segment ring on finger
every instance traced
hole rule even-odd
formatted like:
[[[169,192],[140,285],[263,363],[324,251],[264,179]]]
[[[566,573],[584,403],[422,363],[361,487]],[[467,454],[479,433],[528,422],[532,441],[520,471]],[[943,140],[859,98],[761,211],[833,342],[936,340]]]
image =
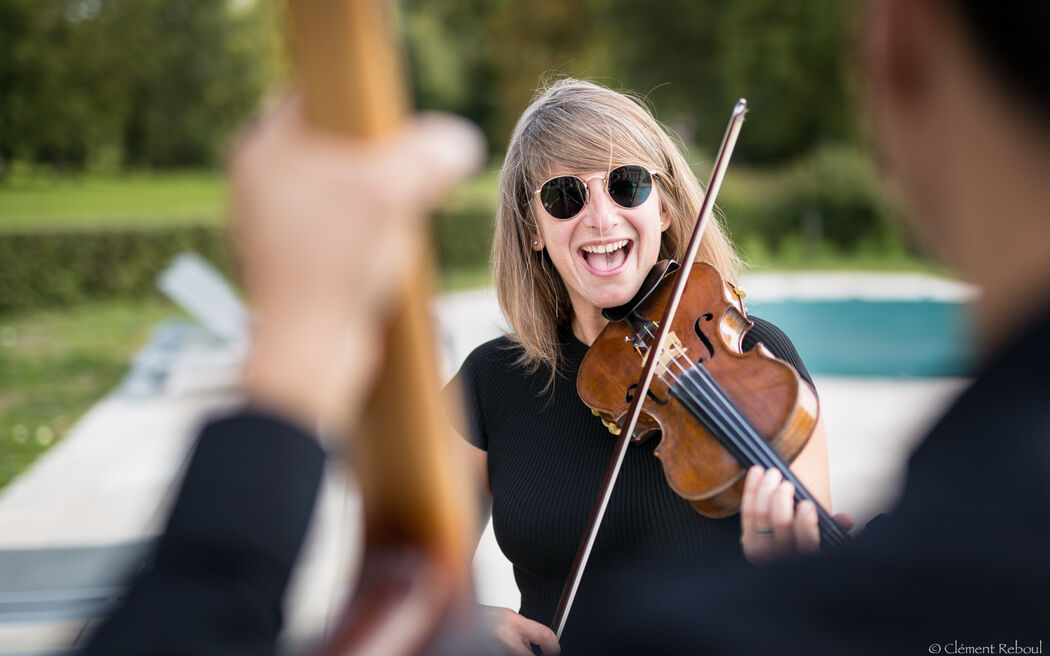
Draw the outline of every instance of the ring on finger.
[[[772,536],[774,533],[773,527],[765,526],[756,526],[755,533],[760,536]]]

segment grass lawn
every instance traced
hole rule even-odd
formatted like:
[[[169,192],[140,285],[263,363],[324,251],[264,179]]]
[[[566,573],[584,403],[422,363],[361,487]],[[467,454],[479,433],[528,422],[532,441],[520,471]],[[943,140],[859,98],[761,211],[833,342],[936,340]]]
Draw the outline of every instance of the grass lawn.
[[[226,192],[224,178],[217,172],[205,171],[117,174],[81,174],[62,176],[15,169],[0,186],[0,230],[25,230],[41,228],[92,228],[102,226],[124,227],[145,224],[156,224],[218,222],[224,214]]]
[[[221,172],[202,170],[178,172],[143,172],[119,174],[85,173],[62,175],[16,165],[8,176],[0,182],[0,231],[63,228],[125,227],[139,225],[170,225],[174,223],[218,223],[225,218],[227,197],[226,180]],[[446,202],[450,206],[488,202],[495,203],[496,174],[494,167],[488,167],[485,172],[458,187]]]
[[[15,316],[0,316],[0,487],[4,486],[42,453],[62,438],[85,411],[117,384],[127,369],[131,357],[145,342],[154,326],[166,317],[178,315],[179,311],[166,302],[155,300],[95,302],[61,310],[36,311]]]
[[[65,309],[38,310],[14,315],[0,315],[0,490],[28,467],[34,460],[64,437],[84,412],[116,386],[127,371],[132,357],[146,342],[154,328],[165,318],[182,315],[176,307],[162,300],[118,300],[86,303]],[[441,291],[452,291],[488,285],[491,279],[487,270],[450,272],[440,282]]]

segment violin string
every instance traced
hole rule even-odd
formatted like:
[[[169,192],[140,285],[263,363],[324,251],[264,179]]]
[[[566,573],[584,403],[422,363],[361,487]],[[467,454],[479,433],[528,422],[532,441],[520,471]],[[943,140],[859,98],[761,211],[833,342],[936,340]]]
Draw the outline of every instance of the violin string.
[[[729,411],[728,416],[724,415],[720,418],[726,422],[725,426],[746,426],[747,430],[740,430],[737,436],[728,435],[752,463],[776,466],[776,462],[762,456],[761,450],[752,446],[757,443],[766,444],[739,412],[702,365],[689,362],[688,366],[681,364],[681,353],[675,353],[670,358],[668,364],[677,367],[680,373],[672,372],[667,366],[663,370],[672,373],[673,384],[682,386],[682,391],[690,395],[694,402],[707,401],[707,406],[714,408],[720,405]],[[684,379],[692,369],[702,369],[706,377],[701,379],[708,383],[709,391],[697,389],[704,399],[698,398],[687,385],[682,385]],[[667,380],[661,374],[661,380],[667,385]],[[687,378],[684,382],[689,383]]]
[[[845,539],[845,535],[837,524],[812,496],[804,486],[790,470],[787,465],[768,443],[759,436],[731,402],[726,399],[720,405],[729,412],[733,419],[730,425],[745,426],[751,433],[747,438],[747,443],[755,447],[760,456],[760,460],[774,466],[784,475],[785,479],[794,484],[797,498],[810,500],[817,506],[818,514],[818,523],[823,530],[827,539],[835,545],[841,544]],[[697,371],[696,377],[702,381],[709,388],[715,390],[713,395],[718,401],[724,394],[707,370]]]
[[[730,438],[755,462],[764,466],[777,468],[787,480],[794,483],[797,497],[813,501],[818,507],[818,524],[821,529],[822,538],[835,547],[843,542],[845,537],[840,528],[797,479],[783,461],[746,421],[706,370],[701,366],[693,367],[694,375],[685,375],[683,390],[687,390],[694,385],[707,403],[706,407],[718,412],[721,426]],[[695,395],[690,391],[693,400],[698,401]]]
[[[790,471],[786,464],[754,430],[702,365],[683,366],[679,355],[674,353],[669,360],[669,364],[677,367],[682,373],[673,373],[674,385],[700,407],[707,407],[717,412],[719,416],[709,416],[729,441],[738,459],[743,456],[745,460],[771,468],[776,468],[795,486],[798,497],[813,501],[818,509],[818,522],[824,539],[835,546],[842,543],[844,534],[835,522]],[[690,371],[697,371],[696,376],[689,377]],[[697,377],[702,385],[691,380]],[[668,373],[672,373],[669,367],[664,367]],[[667,384],[667,380],[661,375],[661,379]],[[701,404],[706,400],[706,406]]]
[[[741,430],[735,437],[726,429],[727,436],[748,460],[755,463],[776,468],[783,473],[788,480],[794,483],[800,497],[816,502],[800,482],[793,476],[786,464],[758,434],[721,389],[707,370],[701,364],[694,365],[690,362],[688,368],[680,362],[680,356],[676,354],[671,357],[670,364],[675,365],[683,373],[675,376],[675,383],[681,385],[681,390],[690,395],[693,401],[699,403],[700,399],[689,389],[689,379],[685,377],[694,369],[703,370],[697,374],[707,385],[709,392],[701,388],[697,390],[708,402],[707,407],[715,408],[719,406],[728,411],[728,416],[722,416],[723,421],[727,421],[723,429],[735,427]],[[818,503],[818,524],[825,529],[827,539],[836,545],[841,543],[845,537],[840,528]]]
[[[740,461],[747,461],[756,465],[761,461],[754,456],[754,449],[747,448],[746,441],[734,435],[728,430],[728,426],[723,426],[722,431],[732,443],[726,446],[735,451],[734,456]],[[686,385],[682,385],[683,379],[694,366],[690,361],[688,367],[682,364],[679,354],[675,354],[670,359],[669,363],[676,366],[681,371],[680,375],[676,374],[674,379],[675,385],[679,385],[682,392],[689,394],[691,399],[699,405],[701,400],[697,398]],[[706,399],[709,407],[713,407],[714,403],[711,399]]]

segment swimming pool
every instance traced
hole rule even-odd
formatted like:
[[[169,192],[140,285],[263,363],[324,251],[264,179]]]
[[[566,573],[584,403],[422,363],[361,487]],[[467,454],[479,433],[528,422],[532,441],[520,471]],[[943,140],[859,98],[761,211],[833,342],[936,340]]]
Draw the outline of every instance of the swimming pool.
[[[780,274],[749,275],[741,283],[749,293],[745,300],[750,313],[775,323],[791,338],[811,373],[819,375],[841,375],[871,377],[944,377],[969,375],[973,367],[973,337],[968,315],[977,291],[967,285],[937,277],[913,274]]]

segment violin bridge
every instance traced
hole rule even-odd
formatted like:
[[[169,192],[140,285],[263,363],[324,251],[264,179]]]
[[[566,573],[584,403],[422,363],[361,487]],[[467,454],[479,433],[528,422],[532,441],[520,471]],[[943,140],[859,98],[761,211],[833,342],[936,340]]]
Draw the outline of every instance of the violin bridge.
[[[681,358],[688,362],[687,350],[681,340],[674,331],[670,331],[667,335],[664,349],[660,352],[659,361],[657,367],[657,376],[663,378],[665,374],[670,373],[672,379],[676,379],[678,374],[670,369],[671,365]],[[645,362],[648,360],[648,354],[646,354]],[[679,367],[681,368],[681,364],[679,361]]]

